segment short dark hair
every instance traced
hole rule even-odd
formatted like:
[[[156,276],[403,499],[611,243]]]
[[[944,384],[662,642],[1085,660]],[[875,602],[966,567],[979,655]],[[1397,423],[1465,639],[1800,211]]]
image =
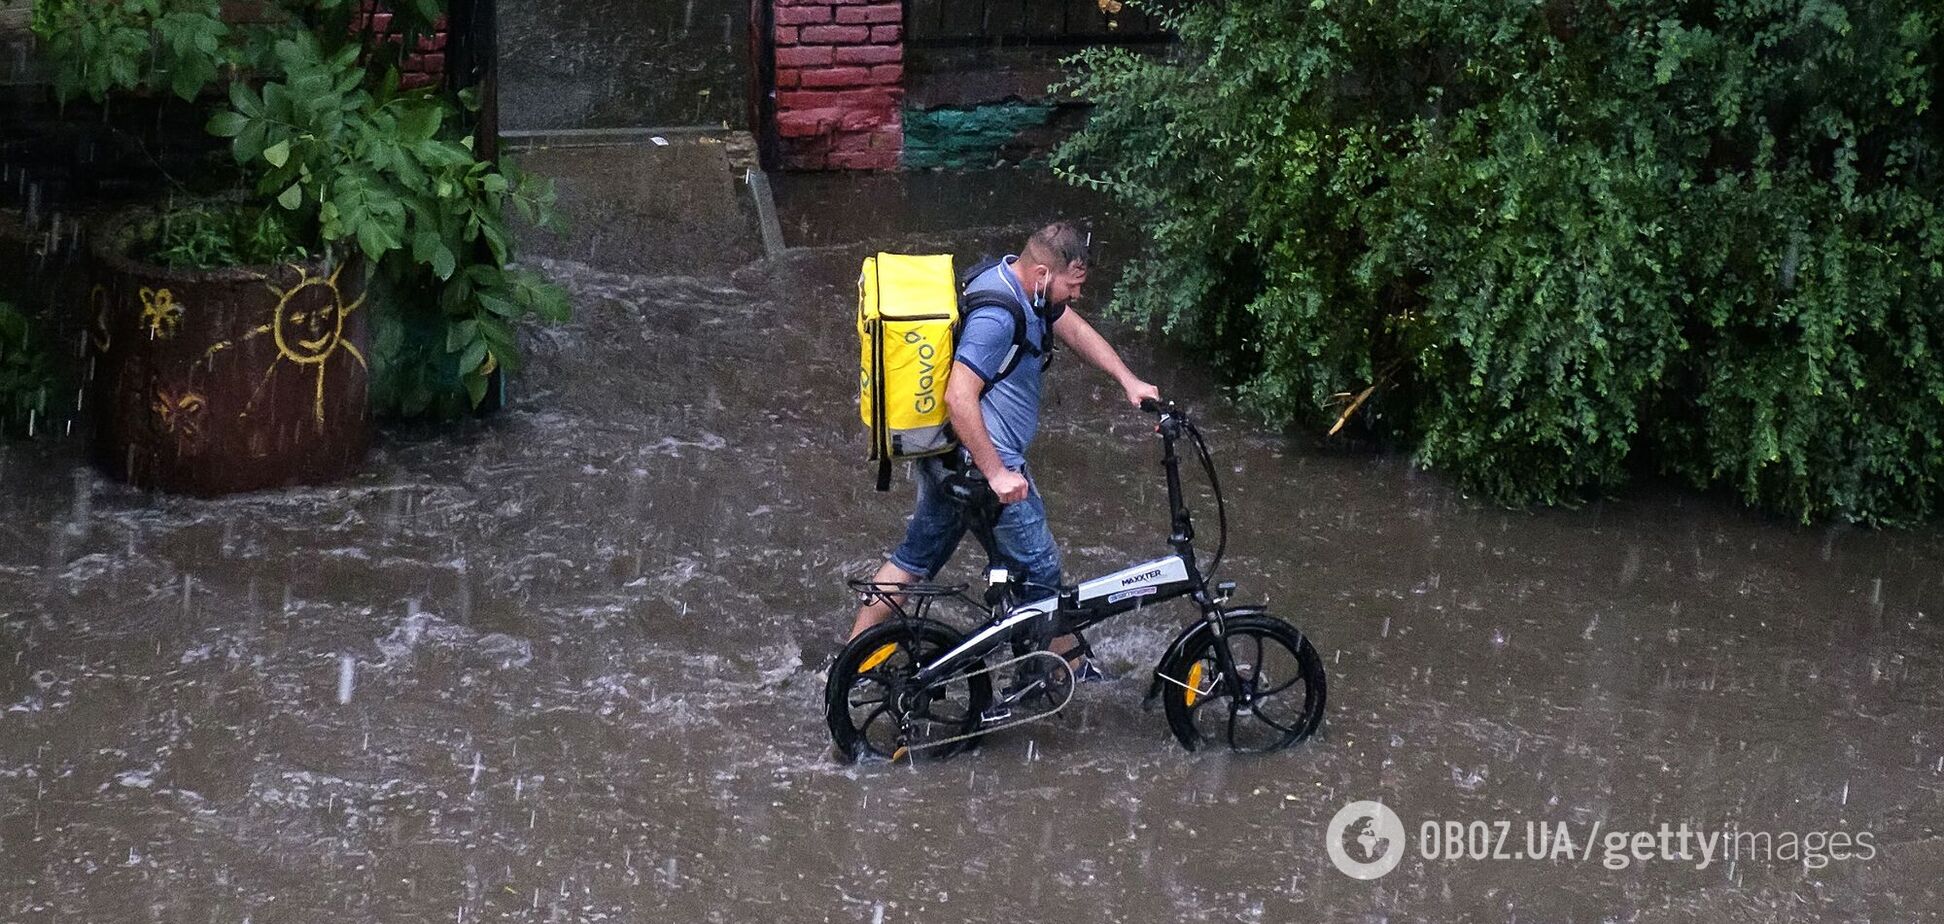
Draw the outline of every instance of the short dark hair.
[[[1076,265],[1084,269],[1089,264],[1089,248],[1091,235],[1081,230],[1069,222],[1061,221],[1046,225],[1032,235],[1026,246],[1026,254],[1031,262],[1044,264],[1061,271]]]

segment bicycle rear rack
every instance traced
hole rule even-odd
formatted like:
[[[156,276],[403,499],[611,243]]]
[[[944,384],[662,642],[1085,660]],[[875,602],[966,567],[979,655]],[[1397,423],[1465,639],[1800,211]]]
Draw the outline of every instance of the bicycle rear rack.
[[[846,583],[865,603],[882,602],[888,606],[896,618],[907,621],[924,618],[936,601],[944,598],[957,599],[976,610],[982,609],[966,594],[969,584],[941,584],[925,582],[906,583],[873,581],[866,579],[851,579]]]

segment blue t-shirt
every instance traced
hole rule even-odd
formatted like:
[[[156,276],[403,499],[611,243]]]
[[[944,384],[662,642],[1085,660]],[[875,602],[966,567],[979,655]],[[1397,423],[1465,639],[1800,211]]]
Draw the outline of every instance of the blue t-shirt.
[[[982,417],[1003,465],[1016,470],[1025,465],[1025,454],[1038,429],[1042,388],[1042,361],[1035,355],[1023,356],[1012,372],[990,387],[981,400]],[[1004,369],[1009,354],[1014,348],[1014,314],[998,307],[979,308],[965,319],[954,357],[989,383]],[[1044,318],[1032,308],[1030,297],[1007,268],[1017,257],[1010,256],[973,280],[967,293],[990,294],[1019,303],[1027,323],[1027,340],[1040,354],[1045,352],[1051,323],[1057,319],[1062,309],[1056,307]]]

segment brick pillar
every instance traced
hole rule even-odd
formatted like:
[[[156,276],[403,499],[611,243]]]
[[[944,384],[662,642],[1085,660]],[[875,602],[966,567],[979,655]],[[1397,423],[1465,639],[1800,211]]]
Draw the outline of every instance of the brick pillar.
[[[438,85],[444,81],[446,62],[445,49],[449,38],[446,19],[442,14],[434,25],[434,33],[420,37],[415,48],[408,51],[401,63],[401,88],[409,90]],[[353,32],[371,31],[374,41],[396,45],[403,42],[402,31],[393,23],[393,15],[378,0],[363,0],[351,23]]]
[[[903,137],[901,119],[903,62],[902,3],[865,0],[772,0],[775,26],[776,119],[783,166],[792,169],[836,169],[891,170],[899,166]]]

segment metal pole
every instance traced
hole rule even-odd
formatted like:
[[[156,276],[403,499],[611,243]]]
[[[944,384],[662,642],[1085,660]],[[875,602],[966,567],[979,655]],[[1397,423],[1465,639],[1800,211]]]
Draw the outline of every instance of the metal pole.
[[[776,170],[780,162],[779,142],[775,124],[776,102],[776,80],[773,0],[751,0],[749,12],[747,106],[749,128],[757,144],[758,163],[763,170]]]
[[[497,82],[497,21],[495,0],[450,0],[448,8],[447,85],[450,93],[473,87],[478,93],[479,110],[473,120],[475,155],[481,160],[497,164],[499,157]],[[507,376],[502,366],[491,373],[486,395],[472,413],[477,417],[489,416],[507,404]],[[478,244],[480,259],[491,260],[484,238]]]
[[[495,0],[451,0],[448,12],[448,88],[455,93],[466,88],[477,89],[481,108],[474,118],[475,152],[481,159],[497,162],[499,148],[497,82],[497,13]]]

